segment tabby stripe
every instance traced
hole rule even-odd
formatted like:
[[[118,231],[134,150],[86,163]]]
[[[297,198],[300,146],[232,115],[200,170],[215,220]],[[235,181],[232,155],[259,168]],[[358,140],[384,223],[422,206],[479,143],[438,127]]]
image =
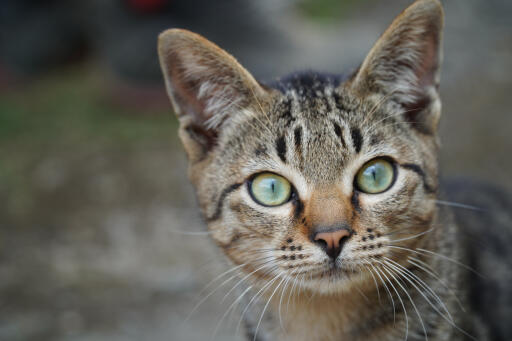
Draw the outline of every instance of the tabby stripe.
[[[327,112],[331,112],[335,111],[332,109],[334,109],[331,104],[332,98],[328,97],[323,97],[322,99],[324,100]]]
[[[302,127],[297,127],[294,131],[294,140],[296,149],[298,150],[301,148],[302,144]]]
[[[285,120],[285,126],[288,127],[297,119],[292,115],[292,100],[289,98],[283,103],[284,107],[282,113],[280,117],[281,118]]]
[[[293,201],[295,208],[294,216],[296,220],[297,219],[302,216],[302,214],[304,210],[304,205],[302,201],[298,198],[297,198]]]
[[[430,193],[434,193],[435,189],[430,186],[427,182],[426,175],[422,168],[419,165],[411,163],[405,163],[407,164],[402,164],[400,165],[401,167],[412,171],[419,175],[422,179],[425,191],[429,192]]]
[[[337,109],[341,112],[345,112],[346,110],[343,105],[343,101],[341,97],[338,93],[334,92],[333,95],[333,96],[335,103]]]
[[[351,199],[351,203],[355,211],[356,211],[359,213],[361,212],[361,208],[359,200],[359,192],[355,190],[354,189]]]
[[[351,136],[354,147],[357,153],[358,153],[361,151],[363,140],[363,138],[359,129],[357,128],[352,128],[351,131]]]
[[[230,193],[239,188],[242,184],[243,183],[235,183],[225,188],[222,192],[217,203],[216,211],[215,212],[211,217],[207,217],[206,221],[210,222],[216,220],[220,218],[222,214],[223,204],[225,199]]]
[[[302,155],[302,127],[298,126],[300,127],[295,128],[294,133],[295,152],[300,156]]]
[[[333,123],[335,133],[340,140],[342,144],[343,147],[346,148],[346,144],[344,139],[343,136],[342,129],[336,122],[332,121],[332,125]]]
[[[276,140],[276,148],[277,154],[282,161],[286,163],[286,149],[287,151],[286,141],[284,136],[282,136]]]

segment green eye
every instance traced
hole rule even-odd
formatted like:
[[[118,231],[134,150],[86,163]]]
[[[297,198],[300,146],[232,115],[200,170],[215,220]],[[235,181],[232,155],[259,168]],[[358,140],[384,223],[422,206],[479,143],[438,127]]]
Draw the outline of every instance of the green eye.
[[[259,204],[266,206],[278,206],[288,201],[291,195],[291,185],[289,181],[282,177],[272,173],[261,173],[255,177],[250,184],[250,191],[253,198]]]
[[[367,162],[359,171],[356,177],[356,184],[358,189],[363,192],[371,194],[377,194],[386,191],[393,183],[395,175],[395,170],[391,162],[385,159],[374,159],[374,160]]]

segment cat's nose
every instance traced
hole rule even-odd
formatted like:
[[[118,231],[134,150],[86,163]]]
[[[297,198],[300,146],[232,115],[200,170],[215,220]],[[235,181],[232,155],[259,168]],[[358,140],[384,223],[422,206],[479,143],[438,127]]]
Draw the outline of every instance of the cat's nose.
[[[350,229],[346,228],[342,228],[334,231],[324,232],[316,232],[313,236],[313,241],[317,244],[322,247],[329,257],[334,260],[338,257],[342,249],[344,244],[352,234]]]

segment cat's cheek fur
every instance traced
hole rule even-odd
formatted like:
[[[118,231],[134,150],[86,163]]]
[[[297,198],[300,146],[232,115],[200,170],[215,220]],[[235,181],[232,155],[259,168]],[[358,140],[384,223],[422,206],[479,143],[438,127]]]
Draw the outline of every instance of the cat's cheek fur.
[[[213,237],[218,243],[222,245],[228,255],[236,263],[246,262],[247,257],[255,259],[264,255],[271,255],[274,250],[278,248],[279,240],[283,239],[290,229],[291,223],[290,217],[292,208],[290,202],[277,207],[265,207],[258,204],[253,201],[247,189],[247,184],[243,184],[234,195],[230,196],[229,200],[225,203],[227,212],[222,219],[209,225]]]
[[[209,231],[210,229],[212,239],[220,246],[225,249],[233,246],[235,242],[239,239],[239,232],[236,227],[240,225],[240,223],[235,215],[231,213],[227,213],[223,219],[216,221],[212,222],[208,225]]]

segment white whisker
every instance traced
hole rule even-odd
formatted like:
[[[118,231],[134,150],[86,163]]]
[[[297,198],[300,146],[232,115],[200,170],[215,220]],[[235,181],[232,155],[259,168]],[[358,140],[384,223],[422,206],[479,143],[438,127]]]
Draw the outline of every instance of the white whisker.
[[[241,264],[225,271],[214,278],[206,284],[203,288],[198,294],[197,296],[201,296],[212,284],[221,278],[232,272],[237,270],[246,265],[248,264],[246,263],[242,263],[244,264]]]
[[[236,304],[240,302],[240,301],[245,295],[252,287],[253,286],[249,286],[241,293],[237,299],[233,301],[231,305],[230,305],[217,324],[212,336],[210,339],[210,340],[214,340],[217,333],[223,321],[231,310],[233,309]]]
[[[449,320],[453,322],[453,318],[450,313],[446,306],[439,296],[423,281],[413,273],[409,270],[397,263],[386,257],[383,257],[387,260],[386,264],[391,267],[395,269],[397,272],[401,272],[403,274],[403,278],[407,280],[420,294],[435,311],[442,316],[443,315],[438,309],[424,293],[421,289],[416,286],[413,281],[417,283],[429,293],[441,306],[445,311],[447,315]]]
[[[404,340],[406,341],[408,338],[408,332],[409,320],[406,308],[404,303],[398,291],[386,274],[382,271],[381,272],[381,273],[386,279],[396,294],[403,309],[406,324],[405,329],[405,335]],[[381,270],[384,270],[382,262],[378,261],[377,261],[381,266]],[[396,280],[392,274],[390,274],[391,277]]]
[[[280,325],[282,330],[285,331],[282,318],[282,310],[281,312],[283,298],[285,295],[286,288],[287,288],[290,283],[293,279],[293,277],[289,276],[288,276],[286,281],[283,286],[283,288],[281,292],[281,295],[279,300],[278,311]]]
[[[283,277],[283,278],[276,287],[270,296],[265,305],[263,309],[257,324],[254,334],[253,341],[256,341],[257,339],[257,334],[262,321],[264,315],[267,308],[273,297],[280,287],[283,282],[286,278],[287,277]],[[279,274],[277,278],[281,277],[282,275],[283,274]]]
[[[274,265],[274,261],[272,260],[265,262],[264,264],[248,274],[238,281],[225,295],[221,301],[221,305],[222,304],[232,291],[248,278],[255,273],[260,270],[266,268],[272,268]]]
[[[207,236],[211,235],[211,231],[193,231],[175,230],[168,230],[172,233],[188,236]]]
[[[427,300],[427,301],[438,314],[453,327],[467,336],[474,340],[476,340],[475,338],[464,330],[462,329],[454,323],[453,319],[448,318],[438,310],[435,306],[431,304],[429,300]],[[414,285],[408,278],[404,276],[404,278]],[[393,265],[388,263],[387,266],[391,267]],[[416,289],[421,293],[421,292],[417,287]]]
[[[397,242],[409,240],[420,237],[421,236],[431,232],[434,230],[434,227],[432,227],[427,230],[417,234],[407,237],[399,239],[393,240],[389,240],[392,242]]]
[[[449,261],[462,267],[469,271],[470,271],[479,276],[483,278],[484,278],[484,276],[472,268],[456,260],[450,258],[441,254],[436,253],[428,250],[422,249],[419,248],[414,250],[409,248],[394,245],[386,244],[386,246],[392,248],[399,249],[415,253],[415,254],[424,255],[430,255],[438,257],[445,260]]]
[[[435,202],[439,205],[443,205],[457,208],[461,208],[470,210],[481,211],[486,211],[488,210],[478,207],[461,203],[454,202],[441,200],[435,200]]]
[[[369,268],[363,267],[363,269],[367,270],[370,274],[372,277],[374,281],[377,292],[378,300],[380,305],[382,305],[380,294],[379,285],[378,287],[377,281],[374,275]],[[370,263],[368,262],[367,262],[368,264]]]
[[[420,313],[415,304],[412,298],[399,279],[399,278],[393,276],[391,272],[391,271],[395,273],[400,277],[398,272],[392,270],[394,269],[389,266],[389,265],[385,263],[381,263],[384,267],[383,269],[389,273],[395,280],[395,281],[400,287],[404,292],[408,298],[420,321],[420,323],[424,332],[425,338],[426,341],[428,340],[428,338],[425,326],[422,318]]]
[[[432,270],[427,269],[427,264],[418,259],[414,257],[409,256],[408,258],[408,262],[413,265],[422,270],[431,276],[439,282],[444,288],[448,290],[453,297],[454,297],[462,311],[466,313],[466,311],[458,297],[452,289]],[[424,263],[424,266],[420,265]]]
[[[245,308],[242,313],[240,317],[239,321],[237,325],[236,332],[238,333],[239,330],[244,317],[252,303],[254,302],[254,300],[262,294],[265,289],[265,292],[267,288],[279,278],[279,274],[273,278],[273,279],[269,281],[254,295]],[[276,265],[276,269],[278,268]]]

